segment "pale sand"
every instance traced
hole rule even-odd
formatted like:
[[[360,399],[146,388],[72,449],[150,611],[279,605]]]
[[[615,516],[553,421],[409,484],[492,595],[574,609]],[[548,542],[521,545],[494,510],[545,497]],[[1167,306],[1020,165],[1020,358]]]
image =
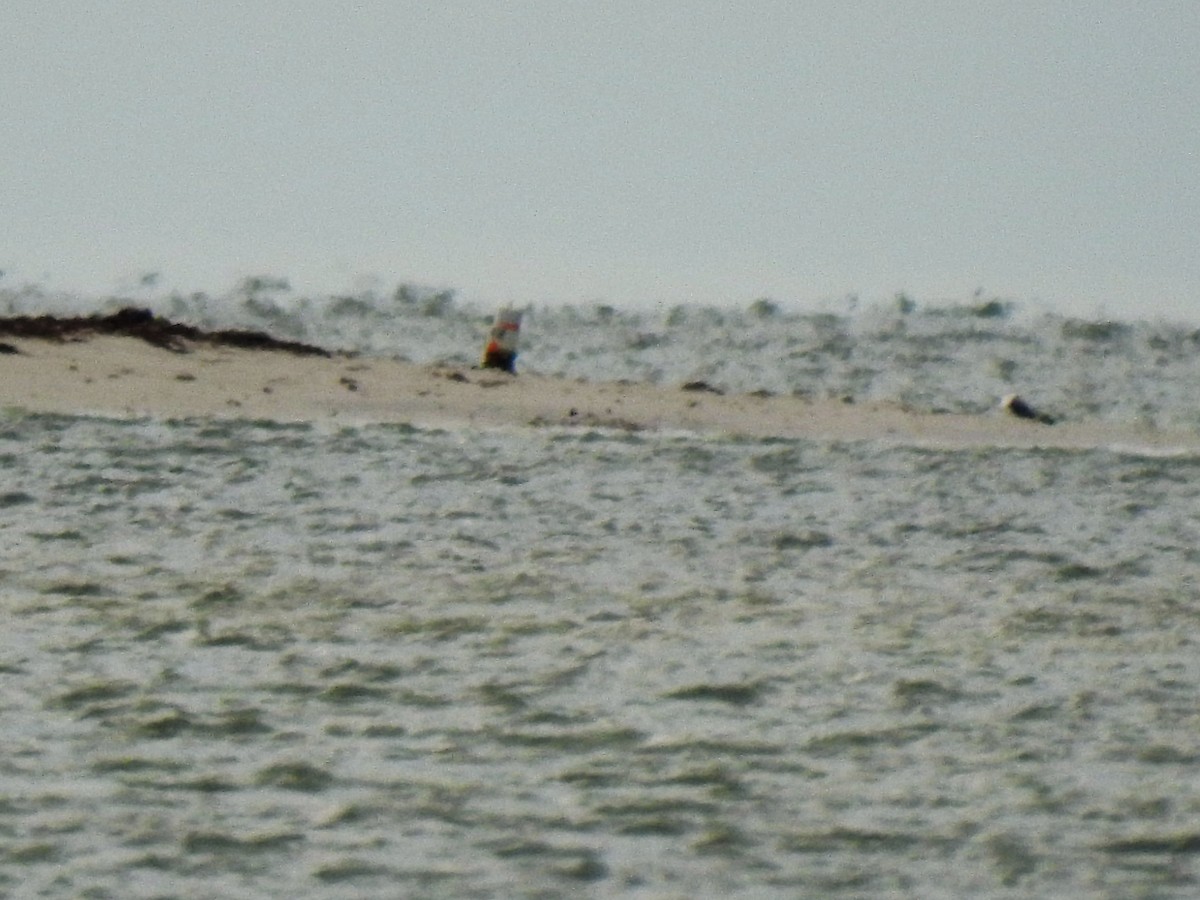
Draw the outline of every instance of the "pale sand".
[[[1105,423],[1066,423],[1050,426],[1018,420],[1000,410],[980,416],[911,412],[893,405],[853,403],[788,396],[725,395],[682,390],[680,386],[585,382],[528,374],[516,375],[459,367],[436,367],[371,357],[302,357],[279,351],[230,349],[194,343],[185,354],[157,348],[135,338],[97,336],[62,343],[33,339],[5,338],[20,353],[0,355],[0,407],[28,411],[159,418],[209,417],[333,423],[402,423],[432,427],[514,428],[556,426],[830,440],[874,440],[907,445],[958,448],[981,446],[1083,448],[1110,447],[1147,452],[1200,452],[1200,435]]]

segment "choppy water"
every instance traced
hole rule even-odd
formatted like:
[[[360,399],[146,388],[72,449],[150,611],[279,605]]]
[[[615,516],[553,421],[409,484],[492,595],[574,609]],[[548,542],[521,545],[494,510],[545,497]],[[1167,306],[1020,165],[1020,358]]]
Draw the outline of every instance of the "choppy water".
[[[530,430],[466,432],[387,427],[331,428],[226,422],[131,422],[8,413],[0,422],[0,598],[7,627],[0,634],[0,891],[14,897],[1012,897],[1195,897],[1200,890],[1200,658],[1193,635],[1200,610],[1200,457],[1052,451],[936,451],[887,446]]]

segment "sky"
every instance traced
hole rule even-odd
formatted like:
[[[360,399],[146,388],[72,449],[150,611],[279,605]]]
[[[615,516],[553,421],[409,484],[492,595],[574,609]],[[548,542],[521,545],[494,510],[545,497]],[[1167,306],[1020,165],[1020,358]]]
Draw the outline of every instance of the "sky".
[[[1072,315],[1200,319],[1200,5],[1196,0],[926,0],[604,0],[445,0],[435,3],[394,0],[4,0],[0,25],[0,288],[33,284],[105,296],[156,272],[162,290],[219,292],[250,276],[284,277],[300,292],[336,292],[405,282],[443,288],[480,302],[745,305],[760,297],[802,307],[854,296],[869,302],[905,293],[919,302],[965,301],[981,293]]]

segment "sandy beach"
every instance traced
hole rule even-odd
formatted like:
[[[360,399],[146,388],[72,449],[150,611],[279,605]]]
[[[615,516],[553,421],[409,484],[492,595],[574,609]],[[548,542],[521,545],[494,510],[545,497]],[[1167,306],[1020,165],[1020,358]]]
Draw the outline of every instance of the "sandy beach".
[[[253,347],[253,341],[215,342],[194,334],[152,342],[151,338],[86,330],[51,338],[3,335],[0,407],[30,411],[126,417],[175,418],[207,417],[338,423],[405,423],[428,427],[582,427],[737,436],[880,441],[941,447],[1001,446],[1078,448],[1108,447],[1167,452],[1200,450],[1200,436],[1186,432],[1158,431],[1132,423],[1068,422],[1050,426],[1015,419],[1000,410],[979,416],[911,411],[892,405],[786,396],[723,394],[703,384],[677,385],[587,382],[523,373],[515,376],[492,370],[414,364],[398,360],[323,353],[303,346]]]

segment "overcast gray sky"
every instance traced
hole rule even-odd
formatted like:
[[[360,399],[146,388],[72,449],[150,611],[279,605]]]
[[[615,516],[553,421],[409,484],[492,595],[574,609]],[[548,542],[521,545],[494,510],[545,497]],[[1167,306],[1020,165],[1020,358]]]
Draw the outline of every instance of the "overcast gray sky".
[[[286,276],[299,291],[347,290],[371,277],[453,288],[482,301],[745,304],[760,296],[807,305],[854,293],[869,301],[905,291],[920,301],[965,300],[977,289],[1074,314],[1200,316],[1200,1],[1129,2],[709,0],[445,0],[435,3],[394,0],[4,0],[0,19],[0,287],[35,281],[100,294],[160,271],[163,287],[220,292],[251,273]]]

